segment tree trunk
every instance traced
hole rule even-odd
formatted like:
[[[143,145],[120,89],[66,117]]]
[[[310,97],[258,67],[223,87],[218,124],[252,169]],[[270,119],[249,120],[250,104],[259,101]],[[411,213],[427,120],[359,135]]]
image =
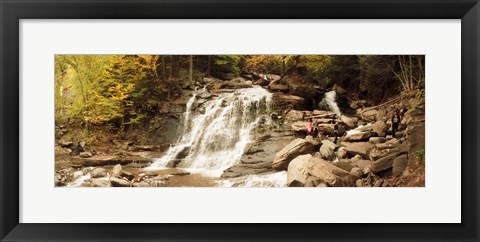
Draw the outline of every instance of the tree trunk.
[[[164,81],[166,77],[166,73],[165,60],[165,55],[162,55],[162,78]]]
[[[208,55],[208,62],[207,71],[206,75],[209,76],[210,76],[211,70],[211,55]]]

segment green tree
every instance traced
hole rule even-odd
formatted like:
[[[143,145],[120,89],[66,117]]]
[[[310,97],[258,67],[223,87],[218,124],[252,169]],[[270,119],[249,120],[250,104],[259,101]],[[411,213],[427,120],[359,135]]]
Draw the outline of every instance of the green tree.
[[[244,57],[240,55],[216,55],[211,57],[213,57],[213,64],[211,70],[211,74],[215,76],[220,77],[224,75],[225,74],[232,73],[237,75],[240,74],[241,69],[240,64]]]
[[[58,55],[56,58],[56,65],[65,67],[64,85],[69,87],[70,94],[68,98],[71,106],[66,113],[67,117],[81,120],[84,122],[87,133],[92,119],[91,116],[94,111],[97,102],[99,86],[104,69],[109,57],[97,55]]]

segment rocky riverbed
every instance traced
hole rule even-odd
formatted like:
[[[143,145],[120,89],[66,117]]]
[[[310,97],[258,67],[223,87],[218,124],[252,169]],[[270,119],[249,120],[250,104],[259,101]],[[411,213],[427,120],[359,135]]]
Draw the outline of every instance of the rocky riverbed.
[[[58,134],[55,150],[56,158],[55,186],[110,187],[142,187],[217,186],[238,187],[242,186],[281,187],[352,187],[424,186],[424,153],[425,107],[423,99],[415,100],[415,95],[407,93],[400,95],[393,101],[368,108],[362,100],[349,100],[342,88],[335,85],[332,90],[322,90],[304,86],[304,82],[293,82],[279,76],[257,74],[246,77],[238,77],[231,80],[205,79],[190,99],[176,103],[182,107],[172,108],[176,114],[164,111],[177,120],[177,132],[180,137],[177,144],[168,146],[161,144],[140,145],[130,141],[117,142],[115,151],[88,145],[83,141],[77,142],[66,140],[62,134]],[[394,109],[402,109],[403,113],[398,133],[392,134],[390,119]],[[314,135],[306,135],[306,121],[313,118],[315,129]],[[334,143],[334,124],[339,126],[339,139]],[[309,100],[319,100],[312,105]]]

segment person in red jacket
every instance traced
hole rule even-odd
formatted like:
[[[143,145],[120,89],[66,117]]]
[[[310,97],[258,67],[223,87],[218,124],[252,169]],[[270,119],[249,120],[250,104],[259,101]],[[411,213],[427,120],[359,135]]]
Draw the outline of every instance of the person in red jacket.
[[[313,123],[311,118],[310,117],[307,121],[306,128],[307,132],[307,136],[310,135],[312,135],[313,129]]]

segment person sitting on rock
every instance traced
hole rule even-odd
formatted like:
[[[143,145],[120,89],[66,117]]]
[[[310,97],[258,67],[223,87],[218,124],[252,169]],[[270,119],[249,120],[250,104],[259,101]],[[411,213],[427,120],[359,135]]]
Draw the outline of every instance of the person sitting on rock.
[[[401,119],[400,118],[400,113],[397,108],[396,110],[395,108],[392,118],[392,137],[395,137],[395,133],[398,131],[398,127]]]
[[[307,136],[310,135],[312,135],[313,127],[312,119],[310,117],[307,121],[306,128],[307,132]]]
[[[339,122],[338,119],[334,125],[334,138],[335,136],[334,141],[334,142],[336,145],[339,134]]]

